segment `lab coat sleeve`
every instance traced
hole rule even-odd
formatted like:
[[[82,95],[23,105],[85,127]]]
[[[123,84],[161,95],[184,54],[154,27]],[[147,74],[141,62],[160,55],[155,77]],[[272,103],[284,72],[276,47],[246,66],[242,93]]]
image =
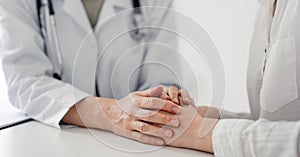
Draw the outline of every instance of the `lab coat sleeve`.
[[[220,120],[216,126],[213,133],[213,146],[214,152],[216,157],[228,156],[232,157],[251,156],[284,156],[295,157],[299,156],[299,141],[300,125],[300,121],[296,122],[290,122],[284,121],[272,122],[267,120],[261,119],[257,121],[232,119],[225,120]]]
[[[36,10],[34,1],[0,0],[0,51],[3,69],[7,84],[9,97],[12,104],[30,117],[47,124],[59,128],[59,123],[70,107],[80,100],[89,95],[90,94],[85,93],[69,84],[57,80],[51,77],[47,76],[46,71],[51,71],[53,67],[50,61],[45,54],[43,50],[44,41],[39,32],[35,10]]]
[[[142,67],[140,81],[139,90],[143,90],[149,88],[159,85],[167,87],[172,85],[176,86],[180,88],[181,86],[182,77],[181,73],[182,69],[180,61],[182,58],[179,52],[177,52],[177,35],[165,30],[176,30],[176,20],[174,14],[165,10],[160,8],[161,7],[169,8],[172,7],[172,0],[160,1],[141,1],[143,6],[156,6],[159,8],[152,8],[143,10],[146,22],[146,26],[152,27],[147,30],[145,42],[146,48],[146,56]]]

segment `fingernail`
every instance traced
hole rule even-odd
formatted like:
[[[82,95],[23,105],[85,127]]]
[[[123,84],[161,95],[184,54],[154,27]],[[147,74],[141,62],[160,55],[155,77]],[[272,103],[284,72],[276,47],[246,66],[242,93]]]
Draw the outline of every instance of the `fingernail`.
[[[189,97],[184,97],[185,102],[188,104],[190,104],[191,103]]]
[[[172,132],[170,131],[165,131],[164,134],[166,137],[172,137]]]
[[[175,119],[174,119],[170,121],[170,124],[173,126],[178,127],[179,125],[179,121]]]
[[[161,140],[157,140],[155,143],[158,145],[163,145],[165,143]]]
[[[179,102],[177,98],[174,98],[171,100],[178,104]]]

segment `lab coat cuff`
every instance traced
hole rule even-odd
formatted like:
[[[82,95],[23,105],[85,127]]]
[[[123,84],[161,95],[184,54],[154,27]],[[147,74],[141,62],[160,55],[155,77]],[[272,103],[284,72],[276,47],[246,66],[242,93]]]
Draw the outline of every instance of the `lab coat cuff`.
[[[219,121],[214,130],[212,140],[213,138],[213,146],[214,154],[216,157],[229,156],[233,157],[236,156],[243,156],[242,151],[242,145],[241,134],[243,130],[245,127],[250,125],[253,121],[249,120],[235,119],[224,119]]]
[[[80,90],[74,88],[73,91],[74,91],[72,95],[72,98],[66,99],[67,101],[63,103],[65,104],[63,108],[63,109],[60,110],[56,117],[55,124],[54,122],[54,127],[61,129],[62,125],[64,125],[61,121],[66,114],[69,110],[72,107],[77,103],[83,99],[89,96],[91,96],[91,95]]]

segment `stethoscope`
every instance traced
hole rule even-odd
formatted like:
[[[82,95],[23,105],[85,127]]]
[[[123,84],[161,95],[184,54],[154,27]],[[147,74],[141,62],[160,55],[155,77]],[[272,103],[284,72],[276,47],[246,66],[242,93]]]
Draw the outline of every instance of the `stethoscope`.
[[[44,14],[48,16],[50,24],[49,25],[51,31],[54,44],[54,49],[56,52],[56,58],[58,63],[57,64],[59,65],[54,65],[53,76],[55,78],[61,81],[61,77],[63,72],[63,64],[59,42],[57,33],[55,19],[55,11],[53,5],[52,0],[46,0],[45,2],[45,6],[47,6],[45,12],[49,14]],[[131,36],[134,40],[139,41],[145,36],[145,34],[140,28],[144,27],[143,26],[144,20],[142,11],[140,7],[140,0],[132,0],[132,4],[134,9],[132,23],[135,29],[133,31],[129,31]],[[43,5],[41,0],[37,0],[37,9],[39,25],[41,30],[43,26],[42,23],[41,9]],[[42,36],[44,37],[45,32],[41,32]],[[46,16],[42,17],[46,19]]]

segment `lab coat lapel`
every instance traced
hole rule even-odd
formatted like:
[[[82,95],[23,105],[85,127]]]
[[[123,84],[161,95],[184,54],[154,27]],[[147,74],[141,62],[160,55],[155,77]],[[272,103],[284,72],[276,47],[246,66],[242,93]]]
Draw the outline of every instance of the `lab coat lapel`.
[[[65,0],[64,4],[63,5],[63,10],[79,25],[87,34],[90,30],[91,32],[91,26],[89,21],[87,17],[87,15],[83,6],[81,0]]]
[[[74,22],[74,23],[78,25],[80,29],[84,32],[82,37],[87,40],[85,42],[81,43],[80,47],[76,55],[76,58],[74,62],[73,70],[74,72],[72,77],[72,83],[77,85],[80,89],[88,93],[93,94],[95,93],[95,68],[97,65],[97,55],[98,51],[97,46],[97,41],[94,34],[90,32],[92,31],[92,29],[85,10],[82,4],[81,0],[65,0],[63,6],[63,11],[70,16]],[[79,73],[76,71],[80,71]]]
[[[289,0],[277,0],[277,3],[276,14],[273,21],[272,26],[271,34],[270,35],[271,43],[273,43],[275,39],[276,41],[276,36],[277,36],[279,32],[280,22],[282,22],[282,18],[284,14],[286,7],[287,4]]]
[[[266,29],[270,26],[271,26],[269,34],[270,35],[269,44],[272,44],[275,40],[276,42],[276,38],[279,32],[280,23],[284,14],[286,7],[287,4],[289,0],[277,0],[277,6],[273,20],[272,18],[273,14],[272,16],[273,11],[271,8],[273,7],[275,0],[258,0],[258,1],[262,6],[264,11],[265,21],[263,22],[267,23],[265,25]]]
[[[99,51],[98,49],[94,49],[93,43],[89,42],[82,45],[82,48],[89,49],[89,53],[79,53],[77,57],[76,64],[74,68],[75,71],[85,71],[85,76],[90,76],[88,77],[80,76],[76,73],[73,74],[75,79],[73,79],[73,83],[77,84],[80,88],[87,92],[92,94],[95,92],[95,68],[97,67],[97,54]],[[92,29],[83,6],[81,0],[65,0],[63,7],[63,11],[67,13],[75,22],[87,35]],[[98,22],[102,22],[103,20],[115,15],[118,12],[131,7],[131,0],[105,0],[102,10],[99,17]],[[96,36],[89,34],[91,41],[97,41]],[[85,64],[87,60],[89,60],[89,64]],[[96,74],[97,76],[102,74]],[[101,42],[101,40],[97,42]],[[99,47],[99,45],[95,47]],[[94,33],[97,34],[97,32]],[[106,39],[101,39],[104,40]]]
[[[109,38],[101,33],[102,27],[110,27],[110,29],[118,29],[118,30],[108,30],[114,32],[116,32],[120,30],[115,26],[108,26],[107,23],[109,20],[114,19],[114,16],[120,12],[126,10],[126,9],[130,9],[132,8],[132,4],[131,0],[105,0],[101,11],[99,16],[98,19],[97,27],[94,30],[94,32],[98,41],[99,45],[100,52],[102,52],[103,49],[107,43],[107,40],[111,38]],[[126,27],[126,25],[125,25],[121,27]],[[97,54],[100,56],[101,54],[102,53]]]
[[[132,8],[132,1],[130,0],[120,0],[122,1],[118,0],[108,0],[106,1],[111,1],[114,11],[117,13],[120,11],[123,11],[121,10]]]
[[[122,11],[126,9],[132,8],[132,5],[131,0],[105,0],[103,5],[102,10],[99,17],[98,22],[102,22],[118,13],[118,12]]]

